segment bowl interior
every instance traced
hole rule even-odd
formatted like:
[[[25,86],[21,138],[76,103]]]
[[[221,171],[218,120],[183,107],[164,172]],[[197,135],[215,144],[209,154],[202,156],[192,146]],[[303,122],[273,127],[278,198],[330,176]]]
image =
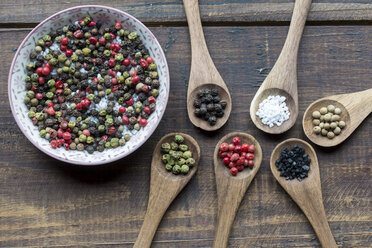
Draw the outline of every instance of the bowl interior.
[[[145,27],[142,23],[130,15],[119,10],[103,6],[90,5],[88,6],[80,6],[61,11],[46,19],[33,29],[20,45],[14,58],[10,70],[8,82],[8,88],[9,100],[14,118],[21,130],[30,141],[38,148],[42,151],[51,156],[62,161],[82,165],[93,165],[102,164],[114,161],[124,157],[131,153],[141,146],[151,135],[155,130],[161,119],[165,110],[168,99],[169,87],[169,73],[166,58],[159,43],[149,29]],[[132,136],[125,146],[94,153],[89,155],[87,152],[73,151],[67,151],[62,148],[56,149],[52,149],[48,141],[40,137],[38,130],[27,116],[28,110],[23,101],[24,96],[26,92],[24,80],[27,74],[25,66],[29,59],[29,54],[34,50],[36,41],[45,34],[56,29],[72,23],[87,15],[91,16],[94,20],[99,21],[105,26],[112,25],[116,22],[122,23],[124,29],[137,32],[144,44],[148,49],[151,57],[153,57],[158,66],[158,72],[160,84],[159,93],[156,104],[156,109],[149,118],[147,126],[143,128]]]
[[[336,145],[340,143],[345,139],[343,133],[347,133],[347,129],[350,128],[350,116],[347,110],[344,105],[334,100],[326,99],[322,99],[315,102],[311,105],[307,109],[304,114],[303,121],[303,128],[306,135],[311,141],[318,145],[328,147]],[[315,134],[313,130],[314,126],[312,122],[313,121],[312,114],[315,111],[319,111],[321,107],[326,107],[329,105],[333,105],[337,108],[340,108],[341,110],[340,120],[343,120],[347,125],[342,129],[340,134],[335,136],[332,140],[320,134]]]

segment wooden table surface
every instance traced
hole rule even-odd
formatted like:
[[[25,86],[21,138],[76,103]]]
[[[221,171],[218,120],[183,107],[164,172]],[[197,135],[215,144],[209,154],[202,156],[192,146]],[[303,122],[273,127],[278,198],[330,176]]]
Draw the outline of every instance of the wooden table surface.
[[[283,135],[267,135],[255,128],[249,116],[249,105],[258,87],[274,64],[285,40],[294,0],[241,0],[231,1],[199,0],[206,41],[217,68],[230,89],[233,101],[232,117],[223,128],[210,134],[195,128],[186,117],[186,92],[190,68],[190,42],[182,0],[72,1],[61,2],[54,0],[0,0],[0,134],[0,247],[132,247],[143,221],[149,193],[150,165],[152,150],[160,138],[168,132],[179,131],[192,135],[200,144],[202,155],[198,172],[169,208],[155,235],[152,247],[166,248],[177,247],[211,247],[216,223],[217,198],[212,158],[214,146],[220,138],[231,131],[242,130],[254,135],[262,146],[264,158],[261,168],[244,197],[232,228],[229,247],[321,247],[312,228],[300,210],[275,180],[269,169],[269,157],[276,144],[288,138],[295,137],[307,140],[302,130],[301,122],[305,108],[313,101],[324,96],[363,90],[372,87],[372,7],[370,0],[314,0],[299,51],[298,68],[299,116],[294,127]],[[115,163],[93,168],[76,167],[52,159],[33,146],[20,131],[11,114],[7,93],[8,71],[16,49],[32,27],[53,13],[82,3],[103,4],[127,11],[148,25],[166,52],[171,78],[171,91],[167,109],[163,119],[151,138],[135,153]],[[370,115],[345,142],[335,148],[325,149],[314,145],[319,161],[325,210],[337,244],[341,247],[372,247],[372,124]]]

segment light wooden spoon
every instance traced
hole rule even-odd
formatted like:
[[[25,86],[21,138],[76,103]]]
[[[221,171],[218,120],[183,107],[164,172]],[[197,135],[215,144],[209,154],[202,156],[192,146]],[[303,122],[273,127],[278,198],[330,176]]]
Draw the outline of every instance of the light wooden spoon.
[[[215,66],[210,56],[204,37],[199,11],[198,0],[183,0],[189,28],[192,52],[191,68],[188,87],[187,98],[187,108],[189,119],[195,126],[207,131],[213,131],[222,127],[226,122],[230,116],[232,105],[230,94],[226,85]],[[218,118],[216,123],[213,127],[206,121],[195,116],[193,102],[197,98],[197,90],[212,89],[214,88],[218,89],[220,98],[221,100],[225,100],[227,103],[223,118]]]
[[[368,115],[372,113],[372,89],[362,91],[348,94],[335,95],[319,99],[311,104],[307,109],[304,114],[303,121],[303,129],[306,135],[311,141],[320,146],[327,147],[335,146],[341,143],[350,136],[353,132],[361,123]],[[342,130],[340,134],[336,136],[332,139],[325,137],[320,134],[318,135],[313,132],[312,113],[317,110],[318,112],[321,107],[326,107],[331,104],[341,109],[341,120],[345,121],[346,125]]]
[[[227,247],[230,230],[239,206],[246,191],[259,169],[262,161],[262,150],[260,145],[254,137],[244,132],[233,132],[223,137],[218,143],[215,148],[214,155],[214,165],[216,180],[218,200],[218,219],[213,248],[220,248]],[[255,145],[254,162],[254,166],[252,169],[246,168],[235,176],[232,176],[229,169],[223,164],[222,160],[219,156],[219,147],[223,142],[230,143],[235,136],[238,136],[241,140],[241,144],[246,143],[250,145]]]
[[[158,143],[154,151],[151,166],[151,176],[149,200],[146,213],[142,227],[133,248],[145,248],[150,247],[157,228],[165,212],[171,203],[178,194],[190,180],[197,170],[200,157],[200,149],[198,143],[189,135],[181,133],[170,133],[163,137]],[[161,159],[162,155],[161,150],[161,144],[165,142],[171,143],[176,134],[182,135],[185,139],[184,143],[188,146],[196,162],[187,175],[174,175],[173,173],[166,171],[165,167]]]
[[[285,132],[293,126],[298,116],[298,103],[297,80],[297,58],[298,50],[302,35],[306,20],[311,4],[312,0],[296,0],[288,33],[285,43],[278,59],[267,77],[264,81],[251,102],[250,113],[251,118],[256,127],[267,133],[278,134]],[[270,95],[280,95],[286,97],[286,105],[288,106],[290,113],[290,118],[279,127],[275,125],[271,129],[268,125],[264,125],[256,114],[260,103]]]
[[[271,171],[278,182],[297,204],[300,207],[307,217],[312,225],[321,243],[322,247],[329,248],[333,248],[337,246],[328,224],[323,204],[319,171],[319,167],[317,157],[315,152],[311,145],[304,141],[299,139],[292,138],[282,142],[275,147],[271,155],[270,162]],[[276,160],[281,156],[282,149],[286,148],[290,150],[296,144],[303,147],[311,160],[309,174],[308,172],[308,177],[299,182],[297,179],[290,180],[286,180],[285,177],[281,177],[280,173],[275,165]]]

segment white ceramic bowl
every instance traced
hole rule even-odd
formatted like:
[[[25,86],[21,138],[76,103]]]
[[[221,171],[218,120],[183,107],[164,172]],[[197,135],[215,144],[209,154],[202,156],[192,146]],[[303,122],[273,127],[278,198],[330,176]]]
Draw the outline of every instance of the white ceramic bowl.
[[[28,34],[19,47],[14,58],[10,69],[8,81],[8,92],[12,113],[19,127],[26,137],[39,149],[50,156],[62,161],[74,164],[85,165],[95,165],[113,162],[126,156],[138,149],[151,135],[159,124],[167,105],[169,90],[169,73],[166,58],[160,45],[155,37],[147,27],[134,17],[122,11],[110,7],[93,5],[87,5],[70,8],[57,13],[43,21]],[[112,149],[106,149],[102,152],[95,151],[92,155],[85,152],[71,150],[67,151],[63,148],[52,149],[48,141],[40,137],[38,130],[27,116],[28,110],[23,101],[26,92],[24,80],[27,74],[25,66],[29,59],[29,54],[35,47],[35,41],[53,29],[59,28],[72,23],[86,16],[89,15],[96,21],[100,21],[103,25],[108,25],[112,26],[115,22],[121,22],[123,27],[131,31],[136,31],[149,51],[151,57],[153,57],[158,66],[158,72],[160,84],[159,93],[156,104],[156,109],[151,115],[146,126],[134,135],[130,139],[125,146]]]

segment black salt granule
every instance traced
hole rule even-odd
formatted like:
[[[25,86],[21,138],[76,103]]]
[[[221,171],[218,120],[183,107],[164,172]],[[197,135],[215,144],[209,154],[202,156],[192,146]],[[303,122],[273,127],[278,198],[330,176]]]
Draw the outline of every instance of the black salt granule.
[[[274,163],[280,172],[280,176],[285,177],[287,181],[292,179],[296,178],[300,181],[308,176],[308,174],[310,167],[311,160],[308,156],[303,147],[296,145],[290,150],[284,148],[278,160]]]

